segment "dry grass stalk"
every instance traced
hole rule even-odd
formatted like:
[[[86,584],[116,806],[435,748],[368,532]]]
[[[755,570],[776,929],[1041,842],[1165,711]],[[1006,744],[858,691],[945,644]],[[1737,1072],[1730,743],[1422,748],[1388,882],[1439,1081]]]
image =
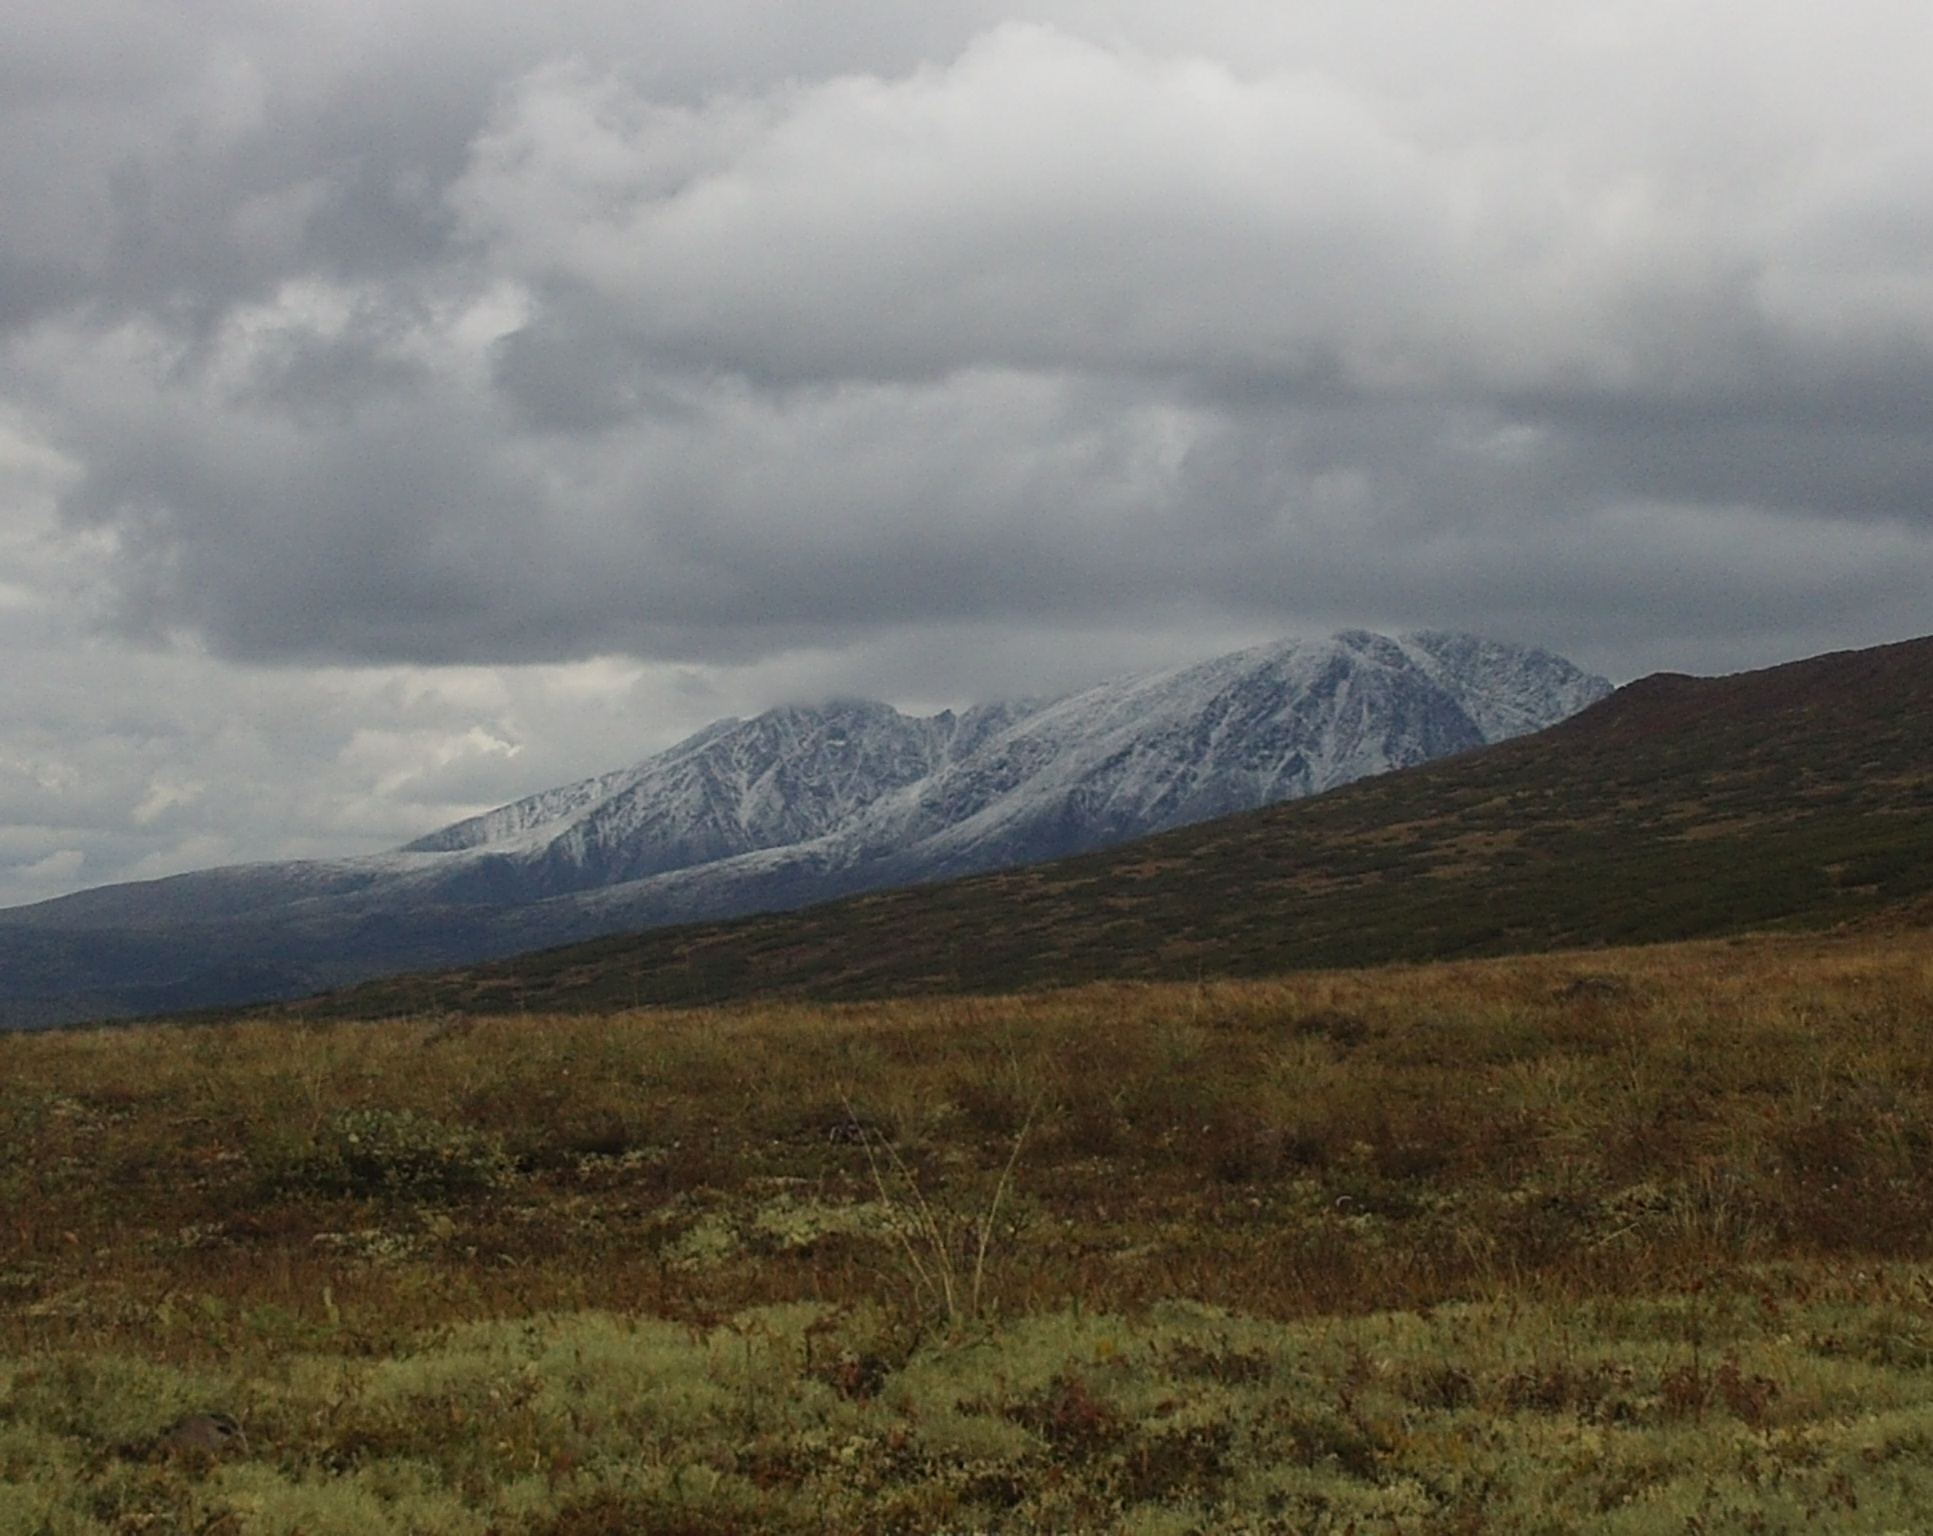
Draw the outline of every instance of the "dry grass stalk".
[[[893,1237],[916,1282],[916,1291],[935,1297],[950,1332],[983,1316],[989,1259],[1002,1208],[1006,1201],[1039,1103],[1037,1096],[1014,1134],[1004,1163],[982,1209],[963,1219],[971,1245],[971,1265],[963,1280],[957,1251],[960,1219],[936,1211],[916,1174],[890,1139],[874,1134],[852,1109],[850,1097],[841,1097],[867,1162],[872,1184],[882,1204],[900,1217],[890,1225]]]

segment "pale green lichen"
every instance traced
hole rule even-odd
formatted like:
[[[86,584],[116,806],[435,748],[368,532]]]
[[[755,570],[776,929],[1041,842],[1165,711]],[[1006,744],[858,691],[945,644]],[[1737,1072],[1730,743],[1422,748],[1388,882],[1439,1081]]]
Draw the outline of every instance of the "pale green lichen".
[[[444,1327],[386,1360],[346,1354],[252,1355],[232,1373],[189,1373],[127,1355],[55,1351],[0,1366],[0,1536],[219,1525],[253,1536],[548,1531],[573,1508],[644,1527],[676,1510],[710,1530],[1006,1531],[1265,1532],[1469,1524],[1502,1531],[1911,1530],[1933,1503],[1933,1379],[1916,1365],[1885,1359],[1883,1310],[1842,1301],[1786,1309],[1775,1329],[1748,1309],[1687,1296],[1556,1308],[1517,1302],[1285,1324],[1177,1302],[1130,1317],[1057,1310],[908,1341],[885,1313],[798,1303],[749,1310],[708,1328],[597,1311]],[[250,1432],[248,1453],[197,1467],[154,1449],[158,1429],[191,1405],[234,1411]]]

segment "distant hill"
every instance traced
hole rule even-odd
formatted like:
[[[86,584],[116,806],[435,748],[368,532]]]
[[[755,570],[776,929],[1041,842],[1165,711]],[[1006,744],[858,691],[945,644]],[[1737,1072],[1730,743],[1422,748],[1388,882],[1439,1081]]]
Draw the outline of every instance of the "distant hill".
[[[863,997],[930,991],[995,991],[1112,978],[1186,978],[1651,941],[1926,915],[1933,895],[1933,638],[1720,678],[1650,676],[1543,733],[1262,810],[1173,831],[1099,853],[932,886],[875,893],[796,912],[612,938],[441,975],[401,978],[303,1006],[374,1015],[403,1009],[600,1008],[769,996]]]
[[[538,794],[373,857],[234,867],[89,891],[0,914],[0,1021],[22,1025],[292,996],[386,972],[472,961],[617,930],[805,905],[835,896],[1039,861],[1311,793],[1545,727],[1606,694],[1610,686],[1551,653],[1462,635],[1430,633],[1393,638],[1352,631],[1325,641],[1285,641],[1179,669],[1122,679],[1057,700],[1015,702],[914,719],[878,702],[776,709],[749,721],[723,721],[636,766]]]

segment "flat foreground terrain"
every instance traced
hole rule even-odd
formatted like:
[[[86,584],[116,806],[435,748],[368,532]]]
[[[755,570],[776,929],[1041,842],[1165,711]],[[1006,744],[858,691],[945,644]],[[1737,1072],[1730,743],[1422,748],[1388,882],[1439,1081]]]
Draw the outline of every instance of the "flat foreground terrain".
[[[1754,940],[1209,984],[1107,985],[1013,997],[602,1015],[230,1023],[0,1037],[0,1532],[527,1533],[1919,1530],[1933,1507],[1933,939],[1914,934]],[[242,1432],[206,1445],[167,1430],[191,1412],[231,1415]]]

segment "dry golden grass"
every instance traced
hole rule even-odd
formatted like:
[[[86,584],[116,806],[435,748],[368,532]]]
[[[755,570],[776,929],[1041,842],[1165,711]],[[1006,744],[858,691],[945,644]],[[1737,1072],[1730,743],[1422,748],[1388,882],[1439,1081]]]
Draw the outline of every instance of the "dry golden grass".
[[[1747,1529],[1754,1509],[1860,1528],[1918,1496],[1933,1436],[1933,1285],[1933,941],[1922,933],[1739,941],[1197,985],[1109,985],[1013,997],[532,1018],[419,1017],[322,1025],[274,1019],[0,1037],[0,1529],[798,1530],[1343,1529],[1342,1510],[1374,1529],[1583,1529],[1629,1505],[1676,1521],[1626,1529]],[[614,1418],[641,1350],[691,1399],[656,1428],[650,1478],[606,1434]],[[237,1411],[252,1447],[245,1464],[186,1468],[152,1450],[165,1425],[191,1409]],[[633,1365],[589,1368],[577,1408],[558,1365],[564,1336]],[[480,1357],[475,1393],[382,1376]],[[361,1516],[306,1505],[290,1489],[354,1484]],[[1511,1525],[1530,1491],[1572,1520]],[[1891,1427],[1856,1429],[1863,1394]]]

